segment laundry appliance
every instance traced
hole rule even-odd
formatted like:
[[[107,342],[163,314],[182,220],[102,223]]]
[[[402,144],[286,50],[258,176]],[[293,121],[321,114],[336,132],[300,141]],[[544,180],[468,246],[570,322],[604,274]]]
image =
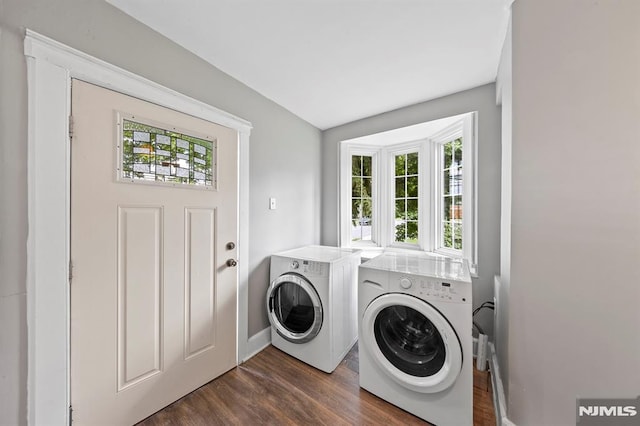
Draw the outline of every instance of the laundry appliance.
[[[360,262],[360,251],[323,246],[307,246],[271,255],[270,282],[266,297],[268,316],[271,326],[272,345],[310,365],[330,374],[335,369],[357,340],[357,269]]]
[[[473,425],[472,328],[472,288],[467,261],[426,255],[414,255],[387,252],[360,265],[358,283],[359,354],[359,379],[361,387],[387,401],[429,422],[440,426],[453,425]]]

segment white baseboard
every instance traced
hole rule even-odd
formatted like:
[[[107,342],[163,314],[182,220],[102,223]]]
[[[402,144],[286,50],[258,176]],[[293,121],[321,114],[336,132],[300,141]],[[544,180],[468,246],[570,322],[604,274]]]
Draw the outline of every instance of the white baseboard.
[[[489,341],[488,345],[490,350],[490,363],[493,393],[494,410],[495,410],[497,426],[517,426],[507,418],[506,404],[506,400],[499,369],[496,351],[493,343]]]
[[[271,342],[271,327],[269,326],[249,338],[247,344],[247,354],[242,360],[243,363],[248,360],[267,347]]]

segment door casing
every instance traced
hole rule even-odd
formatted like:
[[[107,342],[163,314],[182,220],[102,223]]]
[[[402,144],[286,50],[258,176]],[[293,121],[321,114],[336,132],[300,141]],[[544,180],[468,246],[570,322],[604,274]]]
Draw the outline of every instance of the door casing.
[[[24,52],[27,59],[28,101],[28,216],[29,232],[27,244],[27,291],[28,369],[27,392],[28,424],[33,425],[44,422],[54,424],[69,424],[69,285],[72,269],[70,263],[70,155],[69,119],[71,112],[71,78],[78,79],[232,128],[238,132],[239,143],[238,164],[239,177],[238,212],[238,326],[237,347],[238,364],[246,359],[250,352],[248,346],[248,319],[249,163],[249,143],[251,123],[197,100],[191,98],[27,29],[24,45]]]

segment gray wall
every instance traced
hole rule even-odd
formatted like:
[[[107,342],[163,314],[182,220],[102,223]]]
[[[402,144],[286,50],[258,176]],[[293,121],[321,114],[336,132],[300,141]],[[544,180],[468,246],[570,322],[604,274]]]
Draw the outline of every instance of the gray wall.
[[[501,175],[501,215],[500,238],[500,275],[497,288],[494,288],[496,303],[494,331],[494,342],[497,354],[501,379],[506,397],[508,396],[509,380],[508,354],[509,342],[509,291],[511,279],[511,216],[512,194],[511,190],[512,174],[512,45],[512,36],[511,21],[509,25],[502,52],[497,83],[502,110],[502,133],[501,144],[502,148]]]
[[[513,3],[513,85],[511,257],[509,299],[509,380],[508,417],[518,425],[575,425],[576,397],[636,398],[640,389],[640,268],[640,84],[640,3],[636,0],[603,1],[539,0]]]
[[[26,420],[26,284],[27,192],[26,180],[27,154],[27,91],[26,66],[23,51],[24,28],[28,28],[250,121],[254,127],[251,137],[250,181],[249,336],[268,326],[264,304],[264,296],[268,282],[268,256],[273,252],[306,244],[317,244],[320,239],[320,203],[321,168],[320,154],[321,134],[319,130],[104,2],[100,0],[0,0],[0,327],[0,424],[24,424]],[[268,211],[268,196],[278,197],[278,210]]]
[[[322,204],[322,243],[330,245],[338,245],[339,219],[338,207],[339,203],[338,178],[339,174],[339,142],[344,140],[477,110],[479,134],[478,145],[478,261],[479,277],[474,280],[474,306],[493,298],[493,277],[499,273],[500,201],[500,108],[496,106],[495,85],[489,84],[427,102],[396,110],[327,130],[323,132],[322,159],[323,165]],[[479,323],[487,330],[492,330],[493,315],[490,311],[484,310],[477,317]]]

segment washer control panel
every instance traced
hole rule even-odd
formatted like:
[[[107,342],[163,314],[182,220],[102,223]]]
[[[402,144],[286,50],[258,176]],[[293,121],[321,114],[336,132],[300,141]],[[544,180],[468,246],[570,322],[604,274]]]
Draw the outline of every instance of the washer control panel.
[[[324,275],[326,268],[324,263],[306,260],[292,259],[289,263],[291,270],[295,272],[303,273],[309,275]]]
[[[430,277],[398,275],[392,279],[393,285],[393,290],[406,293],[411,294],[426,300],[428,299],[464,303],[469,303],[471,300],[471,283],[448,281]]]

